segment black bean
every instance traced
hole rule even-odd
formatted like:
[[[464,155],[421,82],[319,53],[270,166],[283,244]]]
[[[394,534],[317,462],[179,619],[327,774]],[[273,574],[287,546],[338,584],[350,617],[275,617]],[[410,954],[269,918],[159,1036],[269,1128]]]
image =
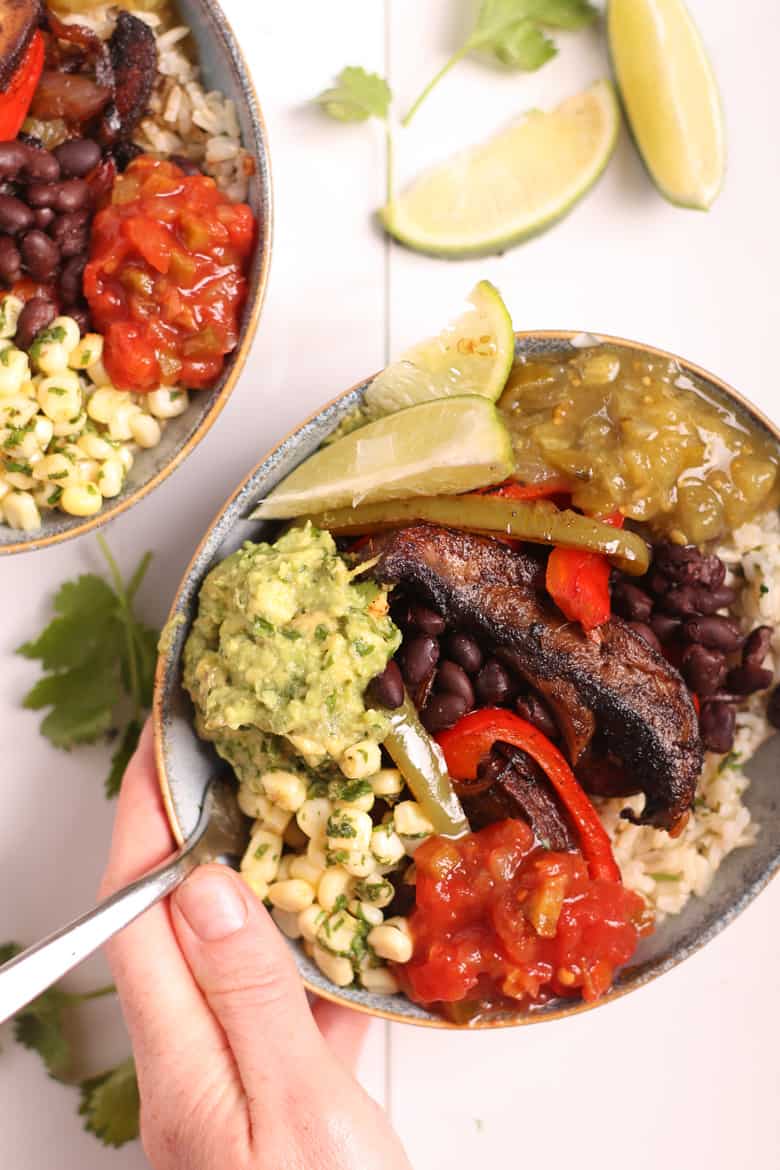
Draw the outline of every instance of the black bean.
[[[720,651],[694,644],[685,649],[682,660],[682,672],[692,691],[703,697],[713,695],[720,687],[725,679],[728,670],[725,656]]]
[[[660,599],[660,603],[666,611],[676,616],[689,617],[696,616],[701,612],[698,607],[698,602],[696,590],[693,586],[688,585],[671,589]]]
[[[100,146],[94,141],[90,139],[73,139],[60,145],[53,152],[60,166],[62,174],[67,177],[83,178],[99,164],[102,154]]]
[[[51,235],[56,242],[64,259],[88,252],[90,214],[87,209],[59,215],[51,227]]]
[[[13,239],[9,236],[2,235],[0,239],[0,280],[7,286],[13,285],[21,275],[21,255]]]
[[[58,287],[63,303],[67,306],[73,306],[82,299],[83,275],[87,260],[86,256],[74,256],[67,260],[63,266],[58,283]]]
[[[722,585],[725,578],[725,565],[715,554],[704,554],[694,545],[681,546],[665,542],[654,549],[654,566],[671,581],[681,585],[687,584],[703,586],[707,588],[717,588]]]
[[[55,208],[57,204],[59,184],[46,183],[31,183],[27,188],[25,195],[26,201],[29,206],[34,209],[42,208],[51,209]]]
[[[75,306],[71,306],[68,310],[68,315],[75,321],[78,326],[82,336],[92,331],[92,320],[90,311],[86,304]]]
[[[476,674],[480,669],[483,663],[483,654],[476,640],[468,635],[461,633],[455,633],[447,640],[446,647],[447,656],[460,666],[469,674]]]
[[[484,665],[477,675],[475,684],[476,694],[481,705],[488,706],[499,706],[512,700],[517,692],[517,687],[505,667],[495,659],[490,659]]]
[[[175,155],[170,157],[170,161],[176,165],[188,176],[195,176],[202,173],[198,165],[190,159],[183,157],[185,156]]]
[[[771,694],[767,708],[767,717],[770,723],[776,728],[780,729],[780,685]]]
[[[452,726],[466,713],[467,705],[462,696],[452,693],[441,693],[433,695],[421,715],[422,723],[431,734],[435,734]]]
[[[628,620],[646,623],[650,617],[653,609],[653,601],[644,590],[629,582],[621,581],[616,585],[612,595],[614,611]]]
[[[651,593],[658,598],[664,597],[670,590],[674,588],[674,583],[669,580],[665,575],[657,571],[653,571],[645,580],[648,587]]]
[[[404,700],[404,687],[400,669],[394,660],[390,660],[383,672],[372,680],[367,689],[370,700],[378,706],[395,709],[401,706]]]
[[[651,626],[644,622],[638,621],[633,621],[629,623],[630,627],[658,653],[662,653],[662,647],[659,639]]]
[[[425,635],[421,635],[404,642],[399,655],[402,673],[407,683],[413,687],[419,685],[425,678],[431,674],[438,661],[440,652],[438,642],[432,637]]]
[[[678,618],[662,613],[655,613],[650,620],[650,625],[656,635],[662,642],[667,642],[674,638],[682,626],[682,621]]]
[[[515,706],[517,713],[540,730],[550,739],[554,740],[558,738],[558,728],[554,718],[546,705],[535,695],[528,695],[517,698]]]
[[[450,660],[446,660],[440,664],[436,677],[435,684],[437,691],[461,695],[465,701],[469,710],[473,709],[475,702],[474,689],[468,676],[462,667]]]
[[[409,623],[423,633],[436,637],[442,634],[446,627],[445,619],[434,610],[420,604],[412,604],[409,609]]]
[[[13,196],[3,195],[0,199],[0,231],[13,235],[30,229],[33,224],[33,212],[22,200]]]
[[[729,752],[733,747],[736,730],[736,707],[731,703],[719,701],[711,701],[703,704],[699,721],[701,738],[706,750],[721,754]]]
[[[25,234],[21,241],[21,253],[24,266],[34,281],[47,282],[54,278],[60,258],[60,253],[56,244],[49,236],[37,229],[33,229]]]
[[[772,671],[753,664],[737,666],[729,671],[726,684],[730,691],[739,695],[749,695],[768,688],[772,683],[774,675]]]
[[[71,213],[80,211],[91,204],[91,191],[88,183],[82,179],[74,178],[55,184],[56,197],[55,206],[60,213]]]
[[[57,182],[60,177],[60,166],[55,156],[44,149],[29,143],[24,143],[25,157],[22,169],[24,175],[29,181],[50,183]]]
[[[20,348],[27,351],[35,338],[42,330],[46,329],[57,316],[56,306],[50,301],[42,297],[36,297],[29,300],[21,311],[17,325],[15,344]]]
[[[35,209],[33,220],[35,227],[41,230],[47,230],[51,225],[55,217],[55,212],[50,208],[47,207]]]
[[[761,626],[753,630],[745,641],[743,649],[743,664],[761,666],[770,650],[774,630],[768,626]]]
[[[15,141],[0,142],[0,178],[15,178],[26,162],[27,154],[24,145]]]
[[[733,604],[737,595],[736,590],[729,586],[721,585],[715,588],[696,587],[695,592],[699,614],[707,615],[714,614],[720,609],[725,608]]]
[[[738,623],[725,617],[715,615],[692,618],[685,623],[684,632],[688,640],[712,648],[731,653],[738,649],[742,643],[742,634]]]

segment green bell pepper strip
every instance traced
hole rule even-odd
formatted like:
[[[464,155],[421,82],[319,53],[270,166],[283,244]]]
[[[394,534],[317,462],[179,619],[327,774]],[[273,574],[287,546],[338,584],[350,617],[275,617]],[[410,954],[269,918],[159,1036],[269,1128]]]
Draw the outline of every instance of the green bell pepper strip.
[[[458,496],[421,496],[403,500],[371,503],[331,510],[309,518],[317,527],[342,535],[363,535],[420,521],[493,536],[603,554],[618,568],[632,575],[641,576],[648,570],[650,560],[649,547],[642,537],[634,532],[616,529],[607,524],[567,509],[560,510],[547,500],[521,501],[486,495],[466,494]]]
[[[424,728],[410,699],[407,695],[402,706],[389,713],[390,731],[383,744],[397,766],[424,814],[431,822],[436,833],[449,837],[458,837],[469,831],[469,825],[449,777],[441,750]]]

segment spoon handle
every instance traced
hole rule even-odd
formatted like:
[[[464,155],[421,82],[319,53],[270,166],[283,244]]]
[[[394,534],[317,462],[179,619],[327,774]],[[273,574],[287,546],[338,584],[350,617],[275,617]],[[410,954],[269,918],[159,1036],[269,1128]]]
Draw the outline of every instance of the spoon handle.
[[[192,839],[168,860],[147,874],[103,901],[95,908],[26,950],[0,968],[0,1025],[16,1013],[148,909],[172,892],[202,860],[195,848],[205,826],[199,827]]]

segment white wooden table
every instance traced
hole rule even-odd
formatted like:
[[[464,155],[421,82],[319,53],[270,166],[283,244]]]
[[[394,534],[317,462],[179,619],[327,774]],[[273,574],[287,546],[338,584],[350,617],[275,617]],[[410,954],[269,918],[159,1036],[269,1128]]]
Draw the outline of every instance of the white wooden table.
[[[675,210],[656,196],[624,134],[616,159],[596,191],[555,231],[499,258],[452,265],[412,255],[384,242],[369,219],[385,185],[380,130],[331,124],[306,103],[347,63],[386,72],[406,105],[457,37],[459,4],[431,0],[297,0],[296,4],[223,0],[253,69],[270,131],[276,187],[277,226],[269,296],[253,356],[232,401],[203,446],[148,500],[109,528],[108,540],[126,568],[148,547],[157,551],[145,593],[150,618],[160,620],[200,533],[240,477],[297,420],[444,320],[479,277],[488,277],[501,287],[519,327],[599,330],[655,343],[707,365],[779,418],[777,375],[780,166],[778,147],[780,9],[774,0],[753,0],[748,15],[729,0],[692,0],[722,83],[729,128],[730,166],[725,192],[709,216]],[[780,887],[777,882],[717,941],[676,971],[618,1004],[570,1021],[492,1035],[435,1034],[406,1027],[373,1025],[361,1072],[366,1084],[391,1112],[417,1170],[465,1170],[475,1162],[643,1170],[692,1168],[774,1170],[780,1163],[776,1049],[780,1035]],[[95,541],[89,539],[0,563],[0,793],[0,937],[32,941],[91,902],[105,857],[114,812],[99,791],[108,753],[103,748],[57,753],[37,734],[37,717],[18,706],[36,671],[11,651],[41,626],[57,583],[100,564]],[[424,109],[400,152],[404,175],[482,135],[524,108],[551,105],[606,73],[603,37],[596,31],[562,39],[561,56],[537,75],[499,74],[471,61],[456,70]],[[146,1164],[138,1145],[109,1153],[79,1129],[73,1093],[47,1080],[36,1057],[4,1042],[0,1062],[0,1163],[6,1169],[138,1170]],[[111,1003],[94,1003],[87,1051],[90,1071],[124,1055],[126,1042]],[[99,959],[73,977],[73,985],[95,985],[105,973]]]

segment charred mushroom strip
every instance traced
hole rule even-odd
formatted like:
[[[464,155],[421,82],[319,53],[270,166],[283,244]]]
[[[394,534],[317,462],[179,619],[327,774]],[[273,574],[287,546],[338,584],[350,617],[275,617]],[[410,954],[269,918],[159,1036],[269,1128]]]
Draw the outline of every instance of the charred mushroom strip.
[[[373,541],[372,554],[380,557],[372,574],[383,583],[403,583],[416,589],[453,624],[492,642],[495,654],[505,660],[545,697],[560,724],[572,763],[576,763],[589,743],[597,720],[607,748],[624,763],[647,797],[642,822],[671,830],[691,808],[703,758],[695,709],[681,676],[626,624],[615,618],[589,637],[568,622],[537,594],[529,583],[535,577],[536,565],[508,548],[472,535],[420,524]]]
[[[476,784],[455,785],[472,829],[478,830],[493,822],[508,818],[525,820],[529,824],[538,840],[548,848],[557,851],[571,851],[577,849],[577,840],[571,829],[541,768],[525,752],[506,745],[497,745]]]
[[[127,11],[121,11],[118,17],[115,30],[110,41],[110,52],[115,78],[115,119],[107,118],[109,136],[128,137],[146,111],[157,73],[158,57],[154,34],[146,23]]]
[[[0,92],[6,90],[18,66],[39,23],[41,15],[41,0],[0,0]]]

